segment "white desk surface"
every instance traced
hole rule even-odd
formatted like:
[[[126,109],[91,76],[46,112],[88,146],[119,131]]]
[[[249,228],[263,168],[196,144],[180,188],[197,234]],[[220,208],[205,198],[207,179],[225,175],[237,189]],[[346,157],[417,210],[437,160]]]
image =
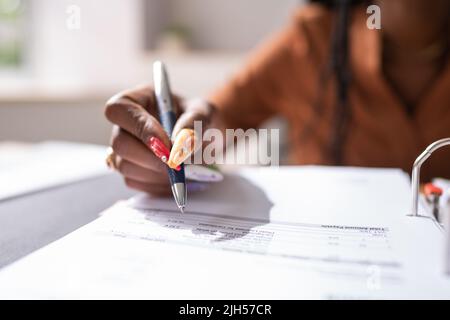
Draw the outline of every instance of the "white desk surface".
[[[0,200],[0,268],[54,241],[97,218],[98,213],[110,206],[117,201],[132,196],[134,192],[126,188],[122,180],[116,173],[104,173],[103,174],[86,178],[82,180],[45,189],[36,191],[5,200]],[[11,153],[16,152],[18,157],[29,148],[30,144],[12,143],[0,143],[0,150],[7,150],[9,158],[15,156]]]

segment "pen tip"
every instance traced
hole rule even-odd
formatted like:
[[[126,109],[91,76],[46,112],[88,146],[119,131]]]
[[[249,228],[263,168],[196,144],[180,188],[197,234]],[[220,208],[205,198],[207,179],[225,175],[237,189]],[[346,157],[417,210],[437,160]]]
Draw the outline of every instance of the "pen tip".
[[[184,209],[186,205],[186,196],[187,196],[186,192],[186,188],[184,183],[176,183],[172,185],[172,190],[176,204],[182,213],[184,213]]]

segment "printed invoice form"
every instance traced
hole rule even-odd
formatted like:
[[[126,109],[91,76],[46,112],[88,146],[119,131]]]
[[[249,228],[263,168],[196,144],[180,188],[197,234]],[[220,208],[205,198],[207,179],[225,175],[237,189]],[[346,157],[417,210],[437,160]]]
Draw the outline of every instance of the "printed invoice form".
[[[408,298],[427,297],[450,298],[450,283],[439,268],[442,233],[430,219],[409,220],[404,216],[408,209],[409,189],[408,176],[396,170],[303,167],[289,168],[246,169],[237,174],[227,175],[224,182],[213,186],[204,193],[190,196],[189,207],[185,214],[181,214],[170,200],[153,199],[142,196],[117,204],[102,214],[99,219],[62,239],[34,253],[0,272],[0,298],[224,298]],[[416,234],[416,240],[409,241],[408,236]],[[296,181],[295,185],[287,181]]]

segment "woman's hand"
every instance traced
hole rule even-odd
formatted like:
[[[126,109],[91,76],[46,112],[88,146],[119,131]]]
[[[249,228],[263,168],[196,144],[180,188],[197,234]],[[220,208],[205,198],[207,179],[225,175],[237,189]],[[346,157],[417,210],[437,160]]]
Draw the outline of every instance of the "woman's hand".
[[[122,174],[128,187],[155,195],[161,196],[170,194],[170,189],[167,170],[166,159],[161,159],[161,147],[170,150],[172,143],[159,122],[158,111],[153,90],[149,85],[121,92],[109,99],[106,105],[105,112],[106,118],[114,124],[111,141],[111,146],[114,152],[114,162],[113,167]],[[171,137],[175,137],[182,128],[194,128],[194,121],[202,121],[204,127],[209,125],[213,113],[210,105],[202,101],[186,103],[180,98],[174,95],[173,100],[175,112],[178,119]]]

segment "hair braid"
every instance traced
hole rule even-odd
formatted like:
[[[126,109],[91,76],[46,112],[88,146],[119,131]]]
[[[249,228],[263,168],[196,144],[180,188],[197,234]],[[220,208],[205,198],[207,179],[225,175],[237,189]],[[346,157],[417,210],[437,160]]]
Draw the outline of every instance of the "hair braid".
[[[351,115],[351,110],[348,101],[348,89],[350,81],[350,75],[348,59],[348,36],[349,14],[350,0],[337,0],[338,4],[338,11],[337,15],[335,33],[333,37],[331,60],[331,70],[333,71],[336,81],[336,104],[334,112],[334,122],[330,146],[329,147],[329,155],[336,165],[343,165],[343,149],[347,135],[348,127]]]
[[[348,99],[348,88],[350,84],[351,76],[349,65],[349,38],[348,33],[350,17],[350,8],[356,5],[367,2],[366,0],[309,0],[324,5],[330,9],[336,11],[334,26],[334,30],[331,38],[330,53],[330,59],[326,65],[319,78],[319,87],[325,87],[327,82],[330,78],[334,77],[336,84],[336,96],[333,123],[331,134],[331,139],[326,151],[329,161],[336,165],[344,165],[343,150],[347,136],[349,123],[351,118],[351,111]],[[314,125],[323,113],[323,100],[319,90],[318,96],[315,105],[315,114],[311,122],[306,125],[301,139],[306,139],[312,133]]]

